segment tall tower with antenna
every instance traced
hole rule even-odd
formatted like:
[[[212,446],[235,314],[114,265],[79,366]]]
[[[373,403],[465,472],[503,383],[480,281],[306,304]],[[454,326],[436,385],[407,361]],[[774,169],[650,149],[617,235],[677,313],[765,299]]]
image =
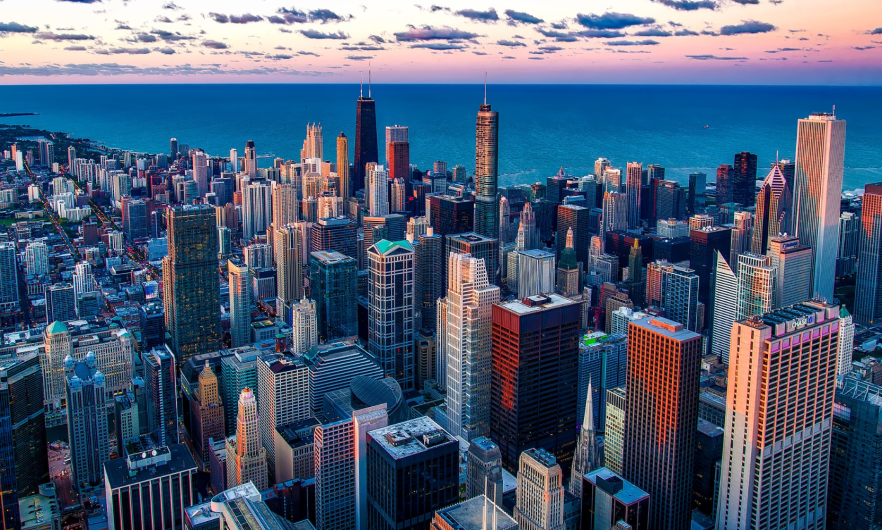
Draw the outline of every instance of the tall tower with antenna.
[[[476,121],[475,208],[474,231],[481,235],[492,238],[499,238],[499,210],[497,194],[498,178],[498,133],[499,115],[497,111],[492,111],[490,106],[487,102],[487,85],[485,72],[484,103],[480,106]]]
[[[369,76],[368,97],[363,96],[363,76],[360,91],[360,95],[357,101],[356,130],[354,150],[354,166],[351,175],[351,193],[365,188],[366,164],[378,162],[378,141],[375,101],[371,96],[371,73],[369,68]]]

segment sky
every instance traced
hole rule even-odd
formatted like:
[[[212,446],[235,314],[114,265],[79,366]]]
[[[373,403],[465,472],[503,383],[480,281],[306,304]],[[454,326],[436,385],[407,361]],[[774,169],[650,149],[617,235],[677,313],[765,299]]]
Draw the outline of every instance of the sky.
[[[377,83],[473,83],[482,81],[486,72],[491,83],[737,84],[882,85],[882,0],[598,0],[537,2],[526,0],[437,0],[438,4],[385,0],[309,0],[293,4],[287,0],[0,0],[0,84],[145,83],[353,83],[370,72]]]

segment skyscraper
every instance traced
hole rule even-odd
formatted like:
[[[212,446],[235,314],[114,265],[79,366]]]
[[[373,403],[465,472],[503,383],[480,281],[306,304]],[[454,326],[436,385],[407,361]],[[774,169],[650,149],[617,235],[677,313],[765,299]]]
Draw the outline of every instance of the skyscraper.
[[[219,277],[217,271],[217,257],[218,251],[215,212],[210,205],[180,207],[167,210],[168,256],[163,259],[163,281],[166,328],[170,335],[170,346],[179,362],[183,362],[193,355],[217,351],[221,338],[219,302]]]
[[[301,159],[316,158],[320,160],[324,160],[323,153],[322,127],[320,123],[308,123],[306,135],[301,153]]]
[[[749,211],[738,211],[734,213],[734,220],[730,229],[730,246],[729,263],[732,263],[737,269],[738,257],[743,253],[751,251],[752,236],[755,232],[753,217]],[[764,251],[758,253],[763,255]]]
[[[835,263],[834,258],[838,245],[838,233],[844,157],[846,121],[837,119],[834,114],[811,114],[808,118],[799,120],[796,151],[795,216],[794,226],[796,234],[804,245],[812,247],[815,261],[812,270],[812,294],[831,301],[834,297]]]
[[[95,354],[90,352],[82,361],[75,361],[69,355],[64,361],[66,379],[67,425],[70,447],[72,485],[78,490],[99,484],[103,478],[103,465],[109,458],[108,432],[107,421],[105,377],[97,367]]]
[[[602,234],[613,231],[623,230],[628,228],[628,207],[625,195],[617,192],[608,192],[604,194],[603,204],[602,229]]]
[[[698,411],[699,379],[693,375],[699,373],[701,352],[701,336],[685,329],[682,324],[661,318],[646,318],[629,322],[628,343],[628,371],[626,387],[627,401],[625,419],[623,475],[649,494],[653,500],[653,509],[650,515],[651,529],[684,530],[690,528],[693,458]]]
[[[730,388],[739,390],[728,393],[722,469],[716,528],[723,530],[751,528],[783,528],[798,520],[801,528],[822,530],[826,526],[827,489],[839,322],[839,306],[820,302],[805,303],[736,322],[732,331],[730,362]]]
[[[577,362],[579,352],[578,341],[581,315],[580,304],[555,294],[548,294],[492,305],[492,367],[490,436],[499,446],[503,465],[509,472],[516,473],[519,454],[529,447],[542,448],[554,454],[563,467],[569,468],[576,443],[577,371],[573,369]]]
[[[377,129],[375,100],[371,98],[370,83],[368,97],[363,97],[363,89],[357,101],[356,132],[354,151],[354,166],[352,176],[352,193],[365,188],[366,164],[378,162]]]
[[[466,498],[471,498],[483,495],[497,504],[501,504],[503,500],[503,480],[501,462],[501,455],[498,447],[491,439],[484,437],[478,437],[471,440],[469,445],[466,475]]]
[[[242,179],[242,240],[249,241],[258,234],[265,232],[272,222],[273,204],[272,187],[269,181],[254,181],[252,177],[248,179]]]
[[[178,152],[178,142],[176,138],[171,138],[170,141],[170,157],[173,161],[177,160]]]
[[[476,121],[475,180],[475,232],[481,235],[492,238],[498,238],[499,217],[497,195],[498,159],[498,142],[499,112],[491,110],[491,106],[486,103],[486,92],[484,104],[480,106]]]
[[[717,169],[716,180],[716,206],[732,202],[733,190],[732,190],[734,175],[734,168],[727,164],[723,164]]]
[[[349,144],[348,139],[342,131],[336,141],[336,168],[338,176],[340,180],[340,195],[346,202],[353,194],[350,171],[349,154]]]
[[[872,184],[866,184],[863,198],[859,241],[858,266],[856,284],[855,320],[862,324],[874,324],[882,320],[882,182]]]
[[[728,363],[729,355],[731,330],[736,318],[736,313],[739,283],[738,278],[720,251],[715,253],[715,271],[713,276],[711,313],[713,317],[711,321],[711,339],[710,354],[720,355],[724,364]]]
[[[288,424],[308,418],[311,412],[309,394],[309,369],[301,360],[289,355],[273,354],[257,358],[257,380],[258,386],[257,397],[260,413],[259,420],[260,442],[266,450],[267,465],[271,479],[275,484],[275,435],[276,427]]]
[[[756,195],[755,194],[757,170],[757,155],[747,152],[735,154],[733,167],[732,194],[732,202],[741,204],[745,207],[749,207],[755,204]]]
[[[358,334],[356,304],[351,303],[357,296],[357,264],[355,259],[334,251],[319,251],[311,253],[310,267],[311,271],[311,280],[310,284],[316,305],[318,339],[322,342],[331,342],[338,339],[354,337]]]
[[[777,268],[778,274],[776,283],[777,287],[776,302],[776,307],[787,307],[811,298],[811,269],[813,262],[811,248],[801,244],[796,236],[788,235],[770,238],[767,254],[770,264]]]
[[[65,322],[77,319],[76,310],[76,301],[73,286],[69,283],[60,283],[54,285],[48,286],[45,291],[46,312],[47,322],[54,322],[56,321]]]
[[[239,399],[235,438],[229,438],[226,443],[227,486],[231,487],[246,484],[250,482],[260,491],[268,487],[267,453],[261,442],[261,432],[258,426],[258,403],[251,388],[244,388]]]
[[[557,273],[557,290],[565,296],[570,297],[576,296],[580,292],[581,286],[582,264],[576,261],[576,254],[573,241],[573,229],[568,227],[566,239],[566,245],[561,254],[561,258],[558,264]]]
[[[297,223],[278,228],[275,233],[274,240],[274,256],[276,260],[277,270],[276,284],[277,288],[276,313],[278,317],[287,321],[287,309],[291,303],[303,297],[303,256],[304,236],[302,230],[303,223]]]
[[[714,261],[717,251],[726,258],[730,256],[731,242],[731,229],[715,226],[698,229],[690,231],[690,266],[700,278],[700,285],[710,285],[711,273],[716,265]],[[710,300],[708,290],[699,290],[699,301],[707,306]]]
[[[701,331],[698,327],[698,294],[700,290],[700,280],[694,270],[676,265],[669,265],[662,268],[662,301],[661,305],[664,310],[666,318],[682,324],[690,331],[697,332]]]
[[[145,375],[148,430],[159,445],[177,444],[179,440],[178,430],[177,381],[174,358],[164,347],[154,349],[143,356]]]
[[[756,212],[753,235],[751,245],[751,251],[758,254],[764,254],[769,248],[769,242],[771,238],[790,232],[790,221],[792,205],[792,193],[779,166],[775,165],[763,183],[756,199]]]
[[[554,455],[540,448],[530,448],[520,454],[517,478],[517,503],[514,509],[514,517],[521,530],[564,530],[564,491],[562,470]]]
[[[237,347],[251,343],[251,296],[249,267],[239,259],[232,258],[227,261],[230,303],[230,321],[231,347]]]
[[[604,448],[603,454],[605,466],[615,473],[621,474],[623,465],[626,405],[627,401],[625,387],[616,387],[607,390],[606,400],[607,404],[605,421]]]
[[[554,292],[555,286],[555,257],[553,253],[537,250],[516,251],[518,261],[517,270],[517,290],[518,298],[525,298],[530,296]]]
[[[465,254],[453,254],[448,256],[448,287],[446,301],[446,328],[439,330],[439,341],[444,341],[442,347],[446,354],[446,379],[447,430],[455,435],[468,439],[489,435],[490,407],[490,386],[492,357],[490,332],[492,305],[500,300],[500,289],[489,283],[484,260]]]
[[[704,208],[706,204],[706,195],[707,175],[702,172],[694,172],[689,174],[689,183],[687,196],[686,215],[689,216],[695,215],[699,210]]]
[[[18,266],[17,268],[16,257],[17,251],[14,243],[4,242],[0,244],[0,313],[14,312],[19,310],[19,287],[17,275]]]
[[[238,174],[240,169],[239,164],[238,149],[231,149],[229,157],[230,159],[230,172],[234,174]]]
[[[419,236],[419,245],[416,249],[417,254],[416,263],[419,269],[418,279],[421,283],[419,291],[422,298],[415,303],[421,311],[422,319],[422,327],[431,330],[436,330],[437,306],[438,299],[443,297],[446,287],[443,274],[438,274],[438,270],[444,270],[443,238],[435,233],[433,227],[428,227],[425,234]]]
[[[29,242],[26,248],[26,271],[28,275],[33,275],[40,276],[48,273],[48,248],[45,243],[39,241]]]
[[[409,150],[410,144],[406,141],[393,141],[387,145],[386,163],[389,173],[389,180],[401,179],[404,183],[410,182],[410,157]]]
[[[317,323],[316,304],[314,300],[302,299],[300,301],[292,304],[291,311],[291,317],[292,337],[290,351],[300,354],[306,353],[309,349],[318,344],[317,333]]]
[[[201,149],[197,149],[192,152],[191,160],[193,175],[193,177],[196,183],[199,196],[204,196],[209,190],[209,166],[208,168],[209,159],[206,153]]]
[[[219,390],[219,381],[207,359],[199,376],[196,397],[192,402],[191,417],[192,430],[191,434],[195,451],[203,468],[207,469],[209,465],[209,457],[211,450],[211,440],[218,441],[225,439],[225,413]]]
[[[778,271],[771,263],[770,258],[761,254],[745,253],[740,256],[737,273],[738,282],[735,321],[742,320],[756,315],[760,315],[770,312],[777,307],[777,290]]]
[[[570,477],[570,493],[581,498],[582,476],[599,466],[598,457],[596,451],[596,439],[597,433],[595,429],[592,399],[593,389],[589,380],[584,414],[574,455]]]
[[[250,178],[256,178],[257,174],[257,159],[254,141],[250,140],[246,142],[244,162],[244,173]]]
[[[627,166],[626,183],[625,190],[627,201],[627,210],[628,228],[637,228],[640,224],[641,186],[642,188],[642,164],[635,162],[629,162]]]
[[[370,217],[377,217],[384,216],[389,214],[389,173],[384,166],[373,163],[367,164],[368,193],[366,196],[369,208]]]
[[[558,222],[557,227],[557,254],[559,259],[561,253],[566,246],[567,230],[572,228],[574,241],[573,247],[576,253],[576,261],[581,262],[585,268],[588,263],[588,251],[590,243],[591,232],[590,227],[590,209],[585,207],[565,204],[557,207]]]
[[[381,240],[370,247],[367,252],[368,256],[369,323],[368,336],[368,349],[382,367],[386,376],[394,377],[405,391],[413,389],[415,364],[414,353],[414,334],[416,330],[414,323],[414,248],[409,242]]]
[[[276,230],[286,225],[300,221],[299,214],[299,195],[300,191],[296,185],[292,184],[281,184],[273,182],[271,190],[271,195],[272,227]]]

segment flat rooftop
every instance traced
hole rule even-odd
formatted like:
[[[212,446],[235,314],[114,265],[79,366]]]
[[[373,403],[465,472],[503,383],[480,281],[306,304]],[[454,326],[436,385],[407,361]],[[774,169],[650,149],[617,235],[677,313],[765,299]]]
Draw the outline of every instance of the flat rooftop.
[[[195,473],[198,466],[184,444],[176,444],[167,447],[171,458],[162,464],[139,468],[134,476],[130,476],[127,458],[118,458],[108,461],[105,465],[105,473],[107,477],[109,488],[115,489],[136,484],[175,473],[190,470]]]
[[[499,304],[503,308],[514,313],[521,315],[533,313],[553,308],[562,307],[579,303],[572,300],[553,293],[548,294],[536,295],[520,300],[516,300]]]
[[[615,480],[616,477],[622,482],[622,489],[613,496],[625,505],[629,505],[639,501],[645,498],[649,498],[649,494],[641,490],[629,482],[623,479],[605,467],[602,467],[584,475],[586,479],[597,485],[597,478],[600,477],[607,480]]]
[[[509,530],[518,528],[517,523],[500,507],[487,500],[483,494],[456,505],[437,511],[435,516],[441,518],[455,530]],[[494,511],[496,524],[492,525]],[[486,526],[484,526],[486,513]]]
[[[662,335],[669,338],[680,341],[684,341],[701,337],[702,336],[685,328],[683,324],[667,319],[660,317],[649,317],[631,321],[630,325],[640,327]]]
[[[415,419],[374,430],[369,432],[371,438],[385,450],[390,456],[396,460],[415,455],[441,445],[453,443],[459,448],[459,441],[444,430],[439,424],[427,417],[421,417]]]

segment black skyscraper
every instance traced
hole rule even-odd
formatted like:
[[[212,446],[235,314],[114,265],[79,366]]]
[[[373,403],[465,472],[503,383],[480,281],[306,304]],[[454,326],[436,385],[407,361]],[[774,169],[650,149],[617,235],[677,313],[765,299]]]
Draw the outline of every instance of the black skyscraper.
[[[735,155],[734,162],[734,176],[731,189],[732,197],[732,202],[740,203],[745,207],[754,206],[756,197],[757,155],[747,152],[743,152]]]
[[[375,102],[370,95],[370,83],[369,85],[369,96],[365,97],[361,94],[357,101],[356,132],[355,141],[354,168],[351,179],[353,192],[365,188],[365,165],[370,162],[378,162],[377,131]]]

